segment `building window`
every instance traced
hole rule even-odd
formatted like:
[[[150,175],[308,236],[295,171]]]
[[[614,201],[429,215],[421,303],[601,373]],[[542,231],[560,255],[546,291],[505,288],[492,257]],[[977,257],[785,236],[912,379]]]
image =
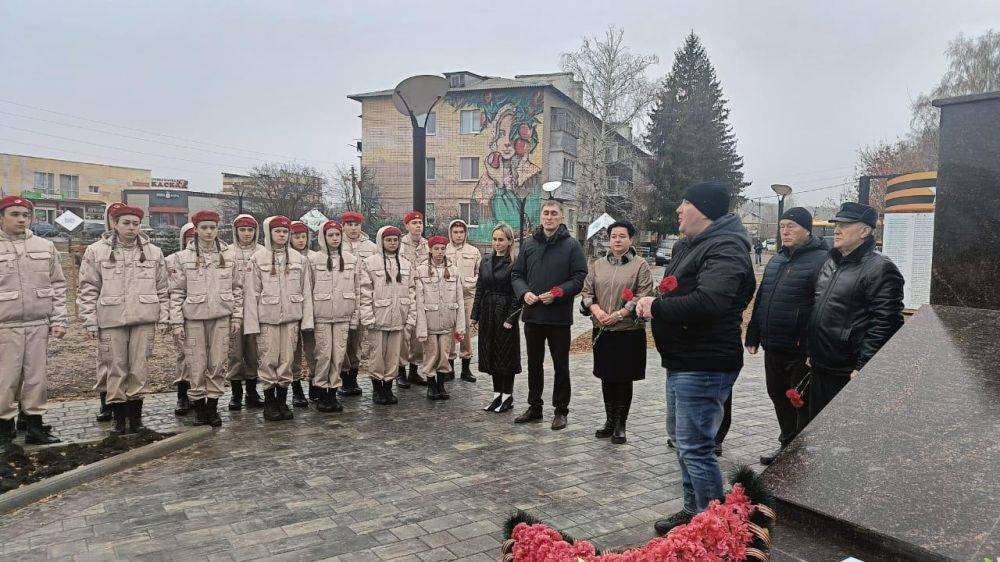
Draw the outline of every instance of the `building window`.
[[[465,86],[465,74],[456,74],[449,77],[449,84],[451,88],[460,88]]]
[[[100,190],[99,186],[96,186],[92,185],[88,187],[88,193],[93,194],[100,194]]]
[[[47,195],[52,195],[55,193],[54,182],[54,173],[36,172],[34,174],[34,190],[39,191]]]
[[[460,134],[478,134],[481,130],[481,112],[478,110],[462,110],[460,113]]]
[[[426,212],[425,215],[425,227],[434,227],[436,220],[436,214],[435,203],[425,203]]]
[[[575,161],[568,159],[563,159],[563,167],[562,178],[563,180],[574,181],[575,179]]]
[[[579,137],[580,133],[580,124],[578,119],[566,108],[552,108],[553,123],[552,128],[555,131],[563,131],[568,133],[575,137]]]
[[[468,203],[459,203],[459,210],[460,218],[464,221],[471,227],[479,225],[480,213],[480,204],[476,201],[472,201]]]
[[[460,157],[460,180],[465,181],[471,181],[478,180],[479,176],[479,157]]]
[[[64,198],[69,199],[79,199],[79,175],[70,175],[60,174],[60,190]]]
[[[436,162],[435,158],[425,158],[425,170],[426,168],[425,177],[428,180],[436,180]]]
[[[429,112],[425,126],[425,135],[436,135],[436,112]]]

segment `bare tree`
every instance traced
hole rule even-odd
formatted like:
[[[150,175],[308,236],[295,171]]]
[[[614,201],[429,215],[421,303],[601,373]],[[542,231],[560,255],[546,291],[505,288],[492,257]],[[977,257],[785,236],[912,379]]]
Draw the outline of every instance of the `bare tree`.
[[[353,166],[339,166],[336,170],[335,176],[331,185],[330,198],[334,203],[334,209],[340,211],[357,211],[367,218],[364,224],[366,233],[373,234],[383,225],[387,223],[385,214],[381,204],[380,191],[375,178],[375,172],[370,168],[362,166],[359,171]]]
[[[328,182],[317,170],[311,167],[294,163],[268,163],[251,168],[247,174],[247,180],[238,187],[237,198],[228,200],[224,210],[228,216],[236,215],[242,202],[242,212],[250,214],[260,219],[276,215],[283,215],[295,220],[312,209],[327,210],[324,200]]]
[[[658,62],[657,56],[632,53],[624,43],[624,30],[609,26],[602,37],[584,37],[581,47],[575,52],[562,54],[561,66],[564,71],[571,72],[581,83],[583,105],[597,117],[597,123],[583,124],[581,136],[579,185],[581,189],[578,196],[583,216],[592,219],[605,211],[620,216],[631,214],[641,197],[642,185],[637,185],[637,172],[642,154],[632,143],[632,131],[642,120],[655,97],[655,84],[645,76],[649,67]]]

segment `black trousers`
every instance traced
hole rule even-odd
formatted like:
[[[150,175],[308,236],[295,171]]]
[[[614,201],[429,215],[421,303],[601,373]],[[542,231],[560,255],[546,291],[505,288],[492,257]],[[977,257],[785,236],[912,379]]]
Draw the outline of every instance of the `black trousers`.
[[[543,406],[542,394],[544,389],[544,374],[543,365],[546,340],[554,367],[554,386],[552,396],[552,402],[557,415],[567,415],[571,392],[569,368],[570,326],[560,326],[528,323],[524,324],[528,366],[528,402],[530,406],[539,408]]]
[[[850,381],[850,372],[836,372],[813,369],[808,389],[808,397],[809,421],[813,420]]]
[[[780,430],[779,441],[782,447],[790,443],[809,421],[808,396],[809,391],[802,394],[807,405],[798,409],[794,408],[786,395],[789,389],[797,387],[802,380],[809,372],[804,354],[773,351],[765,351],[764,355],[765,375],[767,391],[774,407]]]
[[[601,380],[602,393],[608,419],[614,419],[615,414],[619,414],[626,420],[629,413],[633,395],[633,381],[629,380],[625,381],[610,382]]]
[[[508,374],[501,374],[499,375],[491,374],[493,382],[493,391],[505,394],[512,394],[513,392],[514,379],[515,375],[513,372]]]
[[[715,438],[715,443],[721,446],[731,426],[732,418],[732,393],[731,391],[724,404],[724,416]]]

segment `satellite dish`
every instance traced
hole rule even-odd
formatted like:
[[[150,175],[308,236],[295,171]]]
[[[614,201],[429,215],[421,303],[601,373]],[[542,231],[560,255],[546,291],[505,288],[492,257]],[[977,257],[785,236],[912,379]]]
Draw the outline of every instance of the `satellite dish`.
[[[441,76],[425,75],[418,75],[406,79],[399,83],[394,90],[392,97],[395,108],[404,115],[408,115],[415,119],[420,127],[425,127],[427,117],[434,105],[445,96],[449,87],[449,81]]]
[[[550,193],[554,191],[561,187],[562,181],[550,181],[545,183],[541,186],[543,190]]]

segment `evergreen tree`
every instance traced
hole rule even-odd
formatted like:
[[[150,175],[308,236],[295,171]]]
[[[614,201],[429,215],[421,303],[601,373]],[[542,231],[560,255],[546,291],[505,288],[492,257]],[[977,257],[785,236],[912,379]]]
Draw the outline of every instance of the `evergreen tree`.
[[[676,54],[671,70],[660,86],[650,117],[650,122],[645,139],[646,145],[654,155],[650,168],[650,177],[654,186],[656,208],[653,212],[662,232],[676,232],[677,222],[675,210],[681,201],[683,190],[696,182],[713,179],[729,184],[734,207],[741,201],[743,190],[751,184],[745,181],[742,170],[743,158],[736,153],[736,138],[728,121],[729,113],[716,73],[700,40],[692,31]]]

